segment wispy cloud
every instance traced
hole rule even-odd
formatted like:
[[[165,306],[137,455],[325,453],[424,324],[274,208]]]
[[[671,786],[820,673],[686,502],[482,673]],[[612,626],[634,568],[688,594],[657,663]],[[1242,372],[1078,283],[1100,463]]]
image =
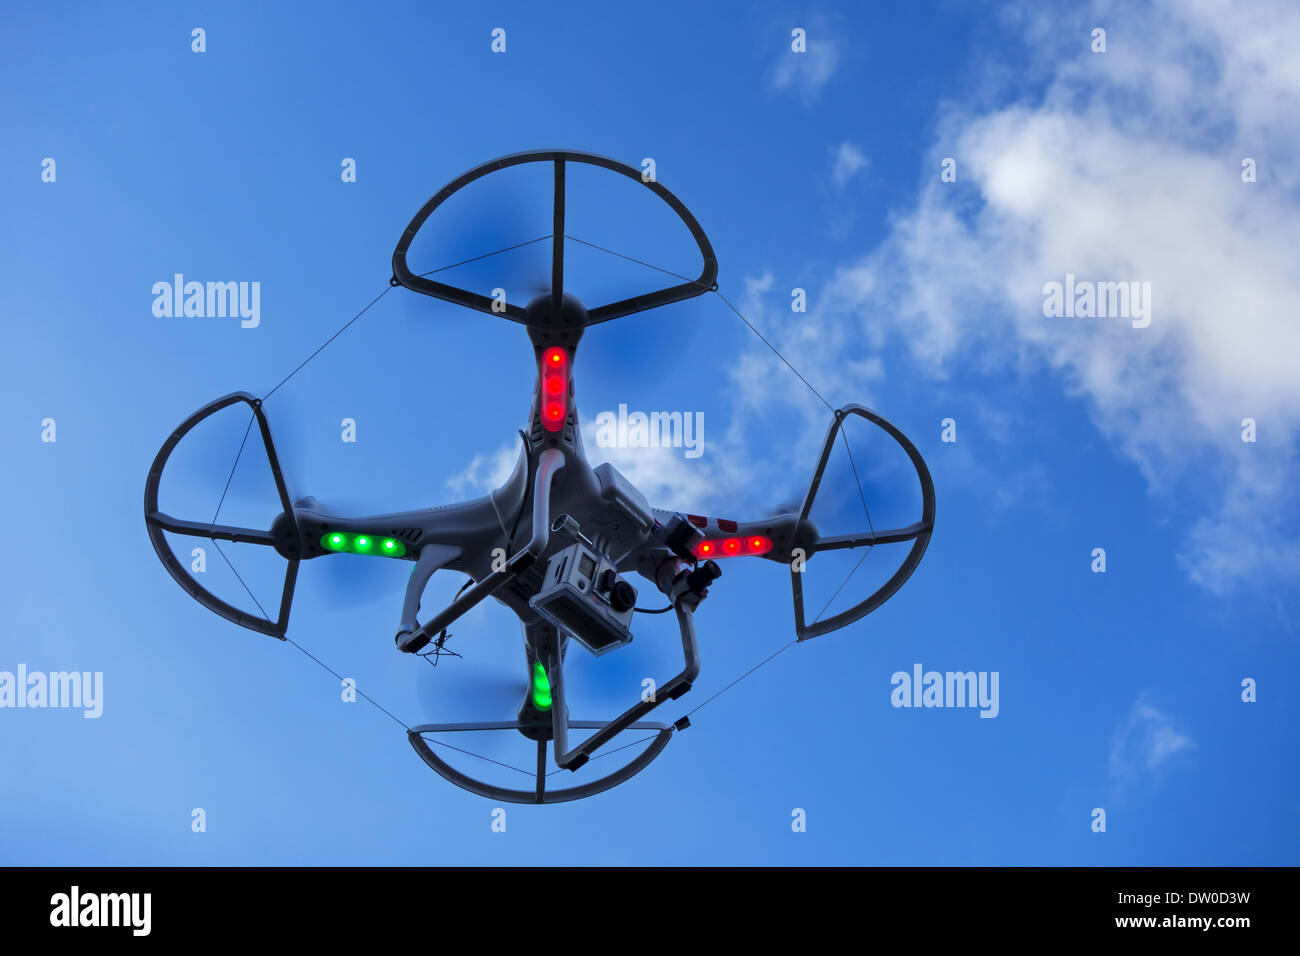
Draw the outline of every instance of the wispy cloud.
[[[841,58],[840,42],[833,27],[823,17],[814,17],[807,22],[785,28],[785,38],[769,77],[772,90],[797,94],[805,105],[811,105],[819,98],[823,89],[835,73]],[[796,39],[791,35],[794,29],[804,30],[804,50],[798,53],[792,48]]]
[[[742,459],[722,452],[723,445],[706,437],[707,454],[698,459],[686,459],[680,447],[603,447],[598,444],[595,414],[582,416],[582,442],[589,462],[593,467],[608,461],[645,495],[652,506],[694,512],[733,507],[735,489],[747,487],[749,482]],[[448,481],[449,489],[461,496],[481,495],[498,487],[509,477],[520,452],[520,442],[505,442],[493,451],[475,455],[466,469]]]
[[[884,244],[839,269],[820,299],[856,316],[864,334],[890,326],[928,372],[939,379],[969,365],[1048,368],[1066,392],[1085,401],[1098,428],[1141,470],[1154,494],[1183,499],[1187,481],[1217,489],[1204,503],[1205,516],[1185,531],[1180,553],[1191,579],[1221,594],[1252,578],[1300,574],[1300,544],[1289,530],[1300,515],[1300,495],[1282,476],[1295,473],[1300,442],[1300,320],[1300,260],[1295,255],[1295,223],[1300,220],[1300,170],[1283,160],[1300,150],[1300,68],[1282,49],[1300,35],[1300,7],[1261,0],[1236,4],[1159,0],[1146,6],[1095,3],[1085,10],[1056,14],[1049,30],[1037,8],[1025,4],[1019,19],[1038,45],[1045,94],[991,108],[970,105],[944,113],[916,202],[898,215]],[[1088,279],[1151,282],[1154,317],[1148,329],[1112,319],[1045,319],[1042,286],[1069,273]],[[1110,52],[1092,54],[1085,39],[1099,22],[1108,27]],[[1242,443],[1240,422],[1249,416],[1261,424],[1257,443]],[[940,181],[940,158],[956,158],[958,182]],[[1258,162],[1258,182],[1243,182],[1240,163],[1247,156]]]
[[[868,158],[859,146],[849,141],[845,141],[836,146],[831,148],[831,176],[836,188],[842,188],[858,173],[868,165]]]
[[[1171,719],[1148,702],[1145,695],[1141,695],[1135,702],[1113,740],[1109,760],[1109,770],[1112,782],[1116,787],[1123,788],[1156,771],[1176,754],[1194,748],[1194,741],[1187,735],[1177,729]]]
[[[491,453],[475,453],[466,469],[448,480],[447,485],[452,492],[463,497],[485,493],[502,485],[509,477],[520,455],[522,444],[518,440],[504,444]]]
[[[644,494],[652,506],[692,512],[702,509],[713,511],[725,503],[720,494],[726,487],[724,458],[711,450],[699,459],[686,459],[679,447],[600,447],[595,440],[597,427],[593,420],[584,423],[584,448],[593,467],[603,462],[609,462]]]

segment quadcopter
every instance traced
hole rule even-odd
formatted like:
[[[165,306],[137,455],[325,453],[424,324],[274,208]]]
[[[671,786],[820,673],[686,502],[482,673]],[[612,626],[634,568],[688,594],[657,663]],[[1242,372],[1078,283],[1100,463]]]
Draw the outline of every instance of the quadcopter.
[[[519,458],[504,484],[478,499],[407,512],[358,517],[326,513],[314,498],[290,499],[261,398],[235,391],[197,410],[167,438],[148,471],[143,514],[154,551],[170,574],[198,603],[235,624],[285,641],[299,564],[346,553],[412,562],[395,638],[397,650],[407,654],[442,653],[449,626],[491,596],[521,621],[527,691],[513,719],[496,722],[424,724],[408,728],[408,741],[427,765],[448,781],[477,795],[514,803],[555,803],[588,797],[627,781],[651,763],[690,719],[664,722],[646,720],[653,711],[689,692],[701,669],[694,616],[722,575],[721,560],[748,556],[789,569],[798,642],[845,627],[877,609],[903,585],[924,556],[934,525],[934,489],[925,461],[905,435],[883,417],[855,403],[836,409],[802,503],[742,522],[657,508],[609,462],[592,468],[584,451],[575,404],[575,358],[581,338],[591,326],[717,291],[717,261],[707,235],[687,207],[665,187],[623,162],[584,152],[545,150],[503,156],[465,172],[429,199],[407,226],[393,252],[390,284],[516,323],[528,333],[537,370]],[[463,187],[501,169],[535,163],[554,167],[551,287],[521,306],[413,273],[406,262],[412,241],[436,209]],[[591,308],[565,288],[565,177],[569,164],[590,165],[634,180],[667,204],[692,236],[703,261],[698,278]],[[178,443],[204,419],[239,403],[249,406],[263,441],[281,509],[264,530],[179,519],[159,510],[160,477]],[[909,457],[922,492],[922,516],[908,527],[823,537],[809,515],[837,436],[854,416],[884,430]],[[565,657],[572,641],[594,656],[616,652],[633,641],[633,618],[642,612],[675,613],[683,657],[681,672],[610,720],[571,720],[566,706]],[[175,555],[164,533],[270,547],[288,562],[276,620],[243,611],[207,590]],[[806,621],[801,577],[804,564],[821,552],[911,541],[911,548],[893,575],[863,602],[823,620]],[[454,767],[435,751],[436,735],[514,730],[536,744],[536,786],[515,790],[480,780]],[[547,788],[548,750],[558,770],[577,771],[615,737],[628,730],[650,732],[648,747],[617,770],[575,787]],[[446,607],[421,622],[421,600],[427,584],[438,571],[460,572],[470,580]],[[643,608],[640,592],[652,588],[668,602],[664,608]]]

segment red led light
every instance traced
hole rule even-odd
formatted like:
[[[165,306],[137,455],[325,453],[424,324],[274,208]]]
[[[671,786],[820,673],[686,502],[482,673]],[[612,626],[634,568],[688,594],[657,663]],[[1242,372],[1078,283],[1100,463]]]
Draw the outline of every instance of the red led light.
[[[558,431],[563,427],[567,417],[568,367],[568,356],[566,351],[559,347],[550,347],[543,352],[541,370],[542,417],[545,428],[549,431]]]
[[[723,541],[723,550],[728,555],[735,555],[740,553],[741,544],[738,538],[728,538]]]
[[[706,556],[712,554],[715,549],[714,543],[706,540],[697,545],[696,552],[698,556]]]

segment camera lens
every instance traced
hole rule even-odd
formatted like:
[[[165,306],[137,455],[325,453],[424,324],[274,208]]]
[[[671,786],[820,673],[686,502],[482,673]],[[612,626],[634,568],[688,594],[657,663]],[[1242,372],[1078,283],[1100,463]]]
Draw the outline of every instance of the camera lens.
[[[625,581],[620,579],[615,582],[610,592],[609,600],[612,608],[619,613],[625,612],[634,607],[637,597],[637,590]]]

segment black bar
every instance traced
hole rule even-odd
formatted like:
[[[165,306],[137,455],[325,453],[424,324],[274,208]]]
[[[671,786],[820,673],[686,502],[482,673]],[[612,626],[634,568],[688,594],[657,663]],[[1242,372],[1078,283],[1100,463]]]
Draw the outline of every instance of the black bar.
[[[720,877],[704,866],[697,872],[679,871],[671,876],[675,898],[708,900],[711,921],[726,928],[731,945],[788,927],[812,927],[821,938],[911,941],[905,951],[932,952],[936,941],[954,940],[973,953],[1005,942],[1101,939],[1181,951],[1191,939],[1209,940],[1217,952],[1230,952],[1263,939],[1290,936],[1295,871],[1291,868],[840,868],[813,874],[815,893],[765,868],[733,869],[726,873],[727,893],[716,893]],[[511,819],[508,832],[491,836],[501,847],[474,860],[430,859],[433,869],[337,868],[9,868],[0,872],[0,915],[9,952],[23,952],[13,944],[37,938],[51,952],[135,937],[129,917],[125,926],[56,926],[60,894],[70,903],[74,885],[82,903],[88,894],[149,893],[148,937],[166,941],[247,942],[271,932],[292,937],[295,948],[356,938],[370,942],[398,919],[426,931],[441,919],[474,933],[491,932],[500,925],[502,908],[518,905],[512,890],[520,881],[502,881],[494,868],[472,869],[473,864],[517,859],[524,886],[584,858],[584,841],[540,870],[515,831],[531,833],[523,815]],[[405,911],[406,902],[422,898],[419,888],[432,877],[456,880],[455,906],[440,905],[436,887],[424,913]],[[588,921],[597,932],[619,917],[608,908],[596,908]],[[129,913],[143,930],[143,895]],[[586,834],[587,846],[610,837],[596,829]],[[490,804],[474,821],[488,833]],[[695,860],[690,839],[684,839],[681,860]],[[807,835],[786,833],[784,840],[816,839],[811,828]],[[1177,922],[1210,919],[1209,929]],[[726,866],[727,859],[710,856],[703,863]],[[1241,925],[1218,925],[1220,920],[1247,921]],[[431,825],[413,817],[412,828]],[[377,857],[393,848],[375,847]]]

